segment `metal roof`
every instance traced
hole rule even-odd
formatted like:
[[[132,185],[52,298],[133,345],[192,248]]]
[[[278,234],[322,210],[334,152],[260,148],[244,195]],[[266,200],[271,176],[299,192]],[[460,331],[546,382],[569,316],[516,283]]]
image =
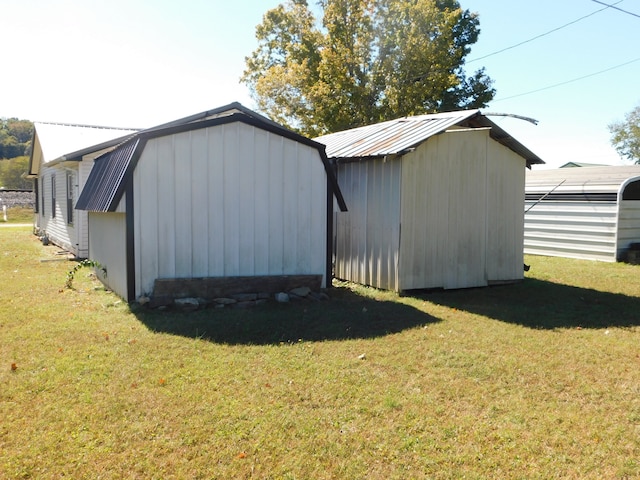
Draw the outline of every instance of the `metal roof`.
[[[115,149],[101,156],[94,163],[92,170],[75,206],[75,209],[101,212],[114,211],[124,191],[124,178],[140,140],[136,138],[119,146]]]
[[[241,122],[271,132],[317,149],[325,169],[332,193],[335,197],[341,210],[346,211],[347,207],[337,182],[334,171],[325,153],[324,145],[287,129],[280,125],[234,102],[230,105],[165,124],[139,132],[124,143],[95,159],[95,163],[76,205],[76,209],[103,212],[114,211],[124,192],[127,175],[131,175],[148,139],[236,122]]]
[[[134,129],[128,129],[82,125],[35,122],[34,136],[37,136],[43,155],[43,163],[48,163],[58,160],[78,159],[78,155],[72,155],[92,147],[92,151],[98,151],[118,143],[110,143],[114,140],[120,141],[138,131]]]
[[[569,168],[564,168],[529,171],[526,175],[526,193],[547,193],[553,189],[554,193],[617,193],[623,184],[640,178],[640,165],[624,166],[587,167]]]
[[[544,163],[540,158],[477,110],[470,110],[406,117],[318,137],[315,140],[326,145],[328,157],[339,160],[348,159],[361,159],[383,157],[389,155],[400,155],[406,153],[428,139],[453,127],[464,127],[473,128],[490,127],[492,138],[514,151],[527,160],[527,165]]]

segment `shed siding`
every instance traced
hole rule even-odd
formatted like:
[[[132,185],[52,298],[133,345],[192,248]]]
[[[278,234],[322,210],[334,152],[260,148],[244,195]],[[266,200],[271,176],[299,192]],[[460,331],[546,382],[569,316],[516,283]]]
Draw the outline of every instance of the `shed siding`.
[[[531,208],[525,215],[524,254],[531,254],[606,261],[616,261],[616,239],[617,213],[618,207],[616,202],[579,201],[572,202],[544,200]],[[528,200],[525,204],[525,211],[534,204]]]
[[[524,218],[521,206],[524,202],[524,190],[526,166],[525,159],[498,143],[487,139],[487,250],[486,272],[488,282],[497,282],[519,280],[524,277],[523,266],[523,252]]]
[[[96,273],[103,283],[122,298],[127,298],[126,257],[126,249],[122,247],[126,244],[126,217],[124,213],[110,213],[88,212],[88,220],[90,233],[89,240],[89,248],[91,259],[98,262],[108,270],[105,277],[99,269]]]
[[[349,211],[336,213],[336,253],[335,276],[338,278],[389,290],[398,290],[398,264],[400,233],[400,198],[401,180],[403,164],[399,158],[385,160],[381,159],[343,164],[338,167],[338,181]]]
[[[155,278],[185,278],[266,275],[324,274],[326,245],[326,190],[315,185],[325,186],[326,173],[315,149],[240,122],[170,135],[149,140],[134,171],[134,187],[136,282],[136,296],[151,292]]]
[[[402,230],[400,252],[400,290],[441,287],[448,288],[459,288],[487,285],[485,270],[486,259],[487,149],[488,130],[472,131],[449,131],[431,138],[412,153],[405,155],[402,184]]]
[[[624,253],[629,247],[630,244],[640,242],[640,200],[620,200],[619,216],[618,223],[617,254],[618,259],[622,258]]]

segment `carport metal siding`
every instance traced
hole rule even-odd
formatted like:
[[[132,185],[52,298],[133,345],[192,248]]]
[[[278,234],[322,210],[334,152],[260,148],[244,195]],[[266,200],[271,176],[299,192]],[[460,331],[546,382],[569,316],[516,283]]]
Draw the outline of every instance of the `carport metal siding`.
[[[640,241],[640,201],[622,201],[622,192],[629,179],[640,175],[640,166],[623,167],[589,167],[529,172],[527,176],[525,210],[524,253],[540,255],[615,262],[632,241]],[[549,195],[536,203],[545,194]]]

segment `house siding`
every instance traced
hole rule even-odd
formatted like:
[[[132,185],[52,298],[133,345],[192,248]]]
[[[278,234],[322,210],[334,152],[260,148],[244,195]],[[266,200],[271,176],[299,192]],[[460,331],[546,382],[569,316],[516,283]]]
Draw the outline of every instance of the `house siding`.
[[[322,274],[324,279],[326,243],[326,181],[326,174],[317,149],[240,122],[183,132],[150,139],[141,155],[133,175],[135,229],[136,297],[151,293],[155,279],[269,275]]]

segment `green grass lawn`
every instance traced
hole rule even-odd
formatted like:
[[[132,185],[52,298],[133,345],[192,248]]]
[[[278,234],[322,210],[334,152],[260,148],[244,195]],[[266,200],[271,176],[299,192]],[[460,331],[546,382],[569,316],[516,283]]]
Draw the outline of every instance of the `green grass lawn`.
[[[4,216],[0,208],[0,224],[5,223],[33,223],[34,217],[34,212],[33,208],[27,207],[15,207],[7,209],[7,222],[4,222]]]
[[[77,273],[73,290],[64,289],[66,274],[75,264],[58,256],[56,247],[43,247],[25,226],[0,230],[0,478],[110,478],[331,479],[640,478],[640,266],[536,257],[525,259],[532,266],[524,282],[516,285],[456,291],[419,292],[405,296],[339,283],[327,303],[266,304],[251,310],[207,310],[194,313],[156,312],[130,307],[96,283],[85,268]]]

